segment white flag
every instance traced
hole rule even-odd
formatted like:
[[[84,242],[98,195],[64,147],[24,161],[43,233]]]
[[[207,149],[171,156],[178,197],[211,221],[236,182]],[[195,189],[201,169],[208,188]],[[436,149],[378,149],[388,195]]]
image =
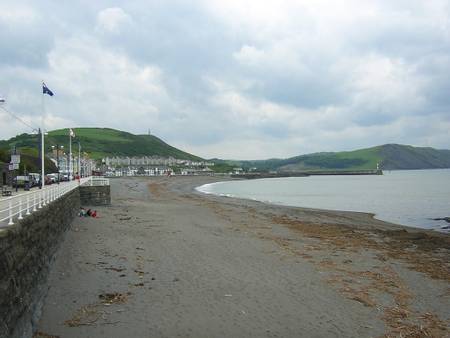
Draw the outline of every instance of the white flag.
[[[71,128],[70,129],[70,137],[75,137],[75,134]]]

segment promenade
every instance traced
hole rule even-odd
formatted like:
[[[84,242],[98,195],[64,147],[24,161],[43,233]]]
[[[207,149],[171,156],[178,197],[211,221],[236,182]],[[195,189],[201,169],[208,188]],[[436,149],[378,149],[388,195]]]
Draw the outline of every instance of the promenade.
[[[441,337],[448,335],[449,289],[450,285],[448,236],[421,232],[405,232],[403,228],[372,219],[370,215],[359,213],[333,212],[271,206],[262,203],[202,195],[194,192],[193,187],[216,180],[209,177],[153,177],[111,179],[112,206],[95,208],[100,218],[76,218],[59,250],[49,278],[49,292],[43,308],[38,337],[291,337],[373,337],[406,335]]]
[[[9,187],[9,188],[11,192],[11,196],[16,196],[22,195],[31,192],[40,191],[41,189],[37,186],[31,188],[27,191],[22,188],[18,188],[17,190],[14,188]],[[3,201],[9,198],[10,196],[0,196],[0,201]],[[52,184],[53,185],[48,185],[44,186],[44,189],[48,189],[50,187],[54,185]],[[66,184],[69,182],[60,182],[60,184]]]
[[[11,196],[2,196],[0,199],[0,229],[5,226],[12,225],[19,220],[40,208],[60,197],[69,191],[88,181],[91,178],[82,178],[81,181],[60,182],[60,184],[45,185],[43,189],[39,189],[39,187],[35,187],[25,192],[22,188],[16,192],[15,189]]]

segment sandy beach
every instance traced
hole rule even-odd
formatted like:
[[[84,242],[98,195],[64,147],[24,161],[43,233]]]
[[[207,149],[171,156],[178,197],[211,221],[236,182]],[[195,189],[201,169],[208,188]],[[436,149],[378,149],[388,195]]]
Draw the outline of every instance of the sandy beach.
[[[206,195],[193,191],[196,186],[220,180],[216,177],[157,177],[151,178],[119,178],[111,180],[112,206],[96,208],[100,218],[76,218],[59,249],[49,277],[49,291],[43,310],[36,337],[279,337],[450,337],[450,236],[376,221],[371,214],[315,210],[275,206],[253,201]]]

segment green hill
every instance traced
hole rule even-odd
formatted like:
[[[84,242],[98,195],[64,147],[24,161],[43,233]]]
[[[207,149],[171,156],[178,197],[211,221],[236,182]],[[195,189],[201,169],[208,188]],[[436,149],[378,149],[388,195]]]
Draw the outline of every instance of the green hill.
[[[200,158],[191,154],[182,151],[169,145],[153,135],[135,135],[127,132],[106,128],[73,128],[76,137],[72,139],[73,152],[78,151],[78,142],[80,142],[83,151],[96,160],[108,156],[157,156],[168,157],[170,156],[181,159],[186,159],[199,160]],[[19,148],[37,149],[39,141],[38,135],[28,134],[22,134],[5,141],[0,141],[0,149],[5,149],[9,150],[14,145]],[[48,133],[45,137],[45,145],[47,154],[51,150],[51,146],[62,145],[68,152],[69,144],[69,129],[60,129]]]
[[[423,169],[446,168],[450,168],[450,150],[439,150],[428,147],[416,147],[393,144],[389,144],[381,147],[380,151],[380,155],[382,159],[382,168],[387,169]]]
[[[21,162],[19,166],[19,173],[21,174],[25,172],[40,172],[41,164],[38,153],[37,149],[22,148],[20,151],[21,155]],[[3,163],[9,163],[10,159],[10,153],[9,149],[0,149],[0,165],[3,165]],[[56,172],[57,169],[54,163],[50,160],[46,158],[45,161],[45,166],[46,172]]]
[[[392,144],[387,144],[379,146],[352,151],[321,153],[317,153],[298,156],[286,159],[273,159],[258,161],[232,161],[228,162],[230,165],[241,166],[246,169],[255,168],[264,171],[272,171],[270,170],[285,171],[322,170],[358,170],[375,169],[378,162],[381,169],[389,170],[404,169],[419,169],[450,168],[450,150],[439,150],[428,147],[416,147],[404,145]]]

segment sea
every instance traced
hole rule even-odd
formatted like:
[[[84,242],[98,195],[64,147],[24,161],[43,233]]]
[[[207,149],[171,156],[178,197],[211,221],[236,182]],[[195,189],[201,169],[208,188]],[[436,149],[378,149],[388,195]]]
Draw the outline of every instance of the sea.
[[[383,171],[383,175],[373,175],[349,176],[337,175],[263,179],[230,181],[208,184],[198,187],[197,190],[204,193],[230,197],[249,199],[279,205],[321,209],[366,212],[373,213],[377,219],[401,225],[450,232],[447,228],[450,224],[442,220],[432,220],[436,218],[450,217],[450,169],[436,169],[434,170],[407,170]]]

